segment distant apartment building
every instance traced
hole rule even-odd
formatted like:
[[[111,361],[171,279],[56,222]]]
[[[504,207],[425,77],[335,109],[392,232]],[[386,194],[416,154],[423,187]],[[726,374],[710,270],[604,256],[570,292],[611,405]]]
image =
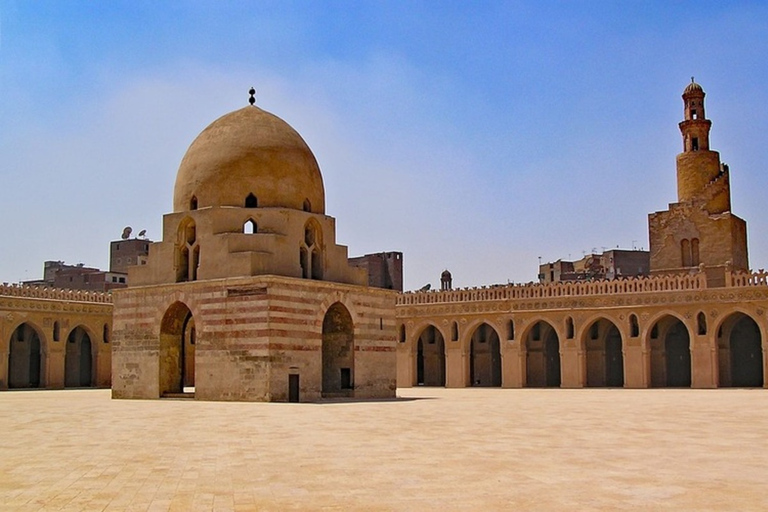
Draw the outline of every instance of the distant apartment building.
[[[647,276],[650,271],[650,251],[637,250],[611,249],[600,254],[587,254],[581,260],[571,261],[559,260],[540,265],[538,279],[540,283],[550,283],[570,281],[583,281],[605,279],[609,280],[627,277]]]
[[[127,270],[130,265],[142,265],[146,263],[150,240],[137,238],[135,239],[126,239],[110,242],[110,267],[108,271],[86,266],[82,263],[71,265],[67,264],[62,261],[48,261],[44,262],[43,278],[39,280],[25,281],[25,285],[76,290],[98,291],[103,292],[118,288],[125,288],[127,284]]]

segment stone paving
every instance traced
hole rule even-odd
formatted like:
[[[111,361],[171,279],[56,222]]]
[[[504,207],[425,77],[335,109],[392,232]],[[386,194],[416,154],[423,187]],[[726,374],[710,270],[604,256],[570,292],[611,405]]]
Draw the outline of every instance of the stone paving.
[[[109,390],[19,391],[0,393],[0,510],[135,511],[256,510],[555,510],[559,511],[636,510],[768,510],[768,390],[617,390],[454,389],[419,388],[399,390],[400,400],[311,404],[221,403],[172,400],[150,401],[111,401]]]

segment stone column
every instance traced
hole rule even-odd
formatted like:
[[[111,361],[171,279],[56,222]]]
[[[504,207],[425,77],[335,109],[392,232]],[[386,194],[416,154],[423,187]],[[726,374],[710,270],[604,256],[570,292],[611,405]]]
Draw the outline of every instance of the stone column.
[[[645,388],[649,386],[646,377],[647,358],[648,354],[643,352],[639,337],[629,338],[624,345],[623,353],[624,365],[624,388]]]
[[[467,356],[461,348],[459,343],[455,342],[448,342],[446,345],[446,388],[459,388],[466,387],[467,378],[466,373],[467,361]]]
[[[415,362],[413,359],[413,352],[407,343],[397,343],[397,388],[408,388],[413,386],[413,369]]]
[[[576,345],[575,340],[571,339],[563,342],[560,349],[561,363],[561,388],[580,388],[584,387],[583,364],[583,353]]]
[[[691,342],[691,388],[716,388],[718,383],[718,367],[716,354],[717,348],[717,343],[715,336],[699,335],[693,335]]]
[[[520,343],[510,340],[501,342],[502,372],[502,387],[507,388],[519,388],[523,387],[524,363],[524,355],[520,349]]]

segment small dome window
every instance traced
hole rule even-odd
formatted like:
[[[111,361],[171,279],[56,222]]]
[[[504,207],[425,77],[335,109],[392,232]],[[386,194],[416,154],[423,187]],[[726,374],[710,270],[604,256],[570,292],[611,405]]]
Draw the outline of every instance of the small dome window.
[[[257,208],[258,206],[258,201],[256,197],[253,193],[251,193],[246,197],[245,202],[245,207],[248,208]]]
[[[303,211],[308,212],[312,211],[311,210],[311,204],[309,200],[310,199],[305,199],[303,203]]]
[[[190,210],[197,210],[198,208],[198,201],[196,197],[197,196],[192,196],[192,198],[190,200]]]

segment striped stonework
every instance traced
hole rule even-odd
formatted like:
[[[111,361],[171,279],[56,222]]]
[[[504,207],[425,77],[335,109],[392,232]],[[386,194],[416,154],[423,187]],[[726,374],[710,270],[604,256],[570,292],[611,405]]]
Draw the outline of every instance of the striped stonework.
[[[319,281],[271,276],[259,276],[130,288],[115,292],[113,374],[113,397],[118,398],[159,398],[167,388],[166,366],[169,357],[174,361],[182,359],[169,352],[164,343],[176,343],[163,332],[175,329],[168,312],[180,307],[194,319],[195,336],[194,357],[194,397],[200,400],[265,401],[288,401],[289,375],[298,375],[300,383],[299,397],[301,401],[319,400],[323,394],[323,322],[330,307],[338,303],[344,306],[352,317],[354,361],[351,377],[354,386],[346,396],[361,398],[393,397],[395,393],[396,367],[395,292],[372,288]]]

